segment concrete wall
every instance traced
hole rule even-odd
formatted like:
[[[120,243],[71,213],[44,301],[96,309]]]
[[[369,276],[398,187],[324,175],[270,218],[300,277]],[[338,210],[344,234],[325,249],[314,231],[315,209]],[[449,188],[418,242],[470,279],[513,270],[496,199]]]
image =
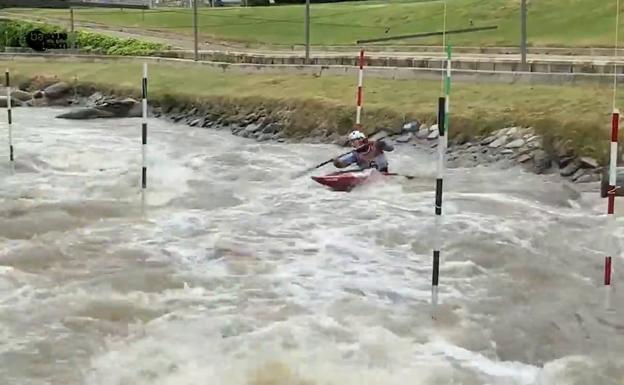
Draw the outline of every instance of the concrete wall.
[[[605,60],[586,61],[572,59],[564,61],[548,60],[528,60],[525,72],[566,73],[612,74],[614,70],[614,62]],[[214,52],[201,52],[198,60],[207,61],[215,61],[233,63],[262,64],[278,64],[303,65],[305,61],[303,57],[295,55],[276,55],[272,56],[256,54],[249,54]],[[459,70],[470,70],[510,72],[523,71],[522,66],[519,58],[499,59],[469,58],[457,58],[452,61],[452,68]],[[366,67],[394,67],[417,68],[441,68],[444,64],[443,58],[437,57],[366,57]],[[352,56],[311,57],[312,64],[321,65],[357,65],[357,58]],[[162,54],[162,56],[194,60],[193,52],[185,51],[169,51]],[[618,63],[618,73],[624,73],[624,63]]]
[[[110,56],[58,54],[52,56],[44,54],[4,53],[0,55],[0,60],[28,59],[43,62],[83,62],[87,63],[132,62],[164,63],[178,65],[184,67],[190,66],[195,67],[199,66],[212,68],[227,73],[237,73],[254,74],[258,73],[273,74],[295,74],[315,76],[357,76],[358,67],[351,65],[314,65],[274,64],[270,65],[247,63],[231,63],[209,62],[170,58],[153,57],[137,58],[125,56]],[[584,84],[613,84],[613,75],[601,73],[547,72],[518,72],[486,70],[456,69],[452,71],[453,82],[491,82],[511,84],[519,83],[528,84],[548,84],[561,85]],[[396,79],[420,79],[439,80],[444,69],[440,68],[400,67],[385,67],[378,66],[365,68],[365,77]],[[624,81],[624,74],[619,70],[618,81]]]

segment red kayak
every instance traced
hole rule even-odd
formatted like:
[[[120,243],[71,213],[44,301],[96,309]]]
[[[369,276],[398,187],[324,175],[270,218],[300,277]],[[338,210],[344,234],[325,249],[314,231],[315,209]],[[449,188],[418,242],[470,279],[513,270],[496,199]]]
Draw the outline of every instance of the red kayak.
[[[335,191],[349,191],[358,186],[363,184],[368,183],[382,179],[386,176],[397,175],[393,173],[380,172],[375,169],[368,169],[361,171],[344,171],[336,172],[323,176],[312,176],[311,178],[315,181],[330,188]]]

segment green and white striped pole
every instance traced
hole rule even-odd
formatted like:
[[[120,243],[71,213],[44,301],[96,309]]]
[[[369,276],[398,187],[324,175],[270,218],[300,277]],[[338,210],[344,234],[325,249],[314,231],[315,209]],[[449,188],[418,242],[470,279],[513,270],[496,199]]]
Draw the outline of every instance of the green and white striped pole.
[[[437,306],[438,300],[439,268],[440,264],[440,255],[442,240],[442,221],[443,181],[445,169],[445,158],[448,141],[448,137],[450,102],[451,78],[451,47],[449,43],[447,50],[447,63],[444,84],[445,96],[438,99],[438,128],[439,132],[438,143],[438,158],[435,199],[435,243],[433,253],[433,261],[431,301],[433,306]]]

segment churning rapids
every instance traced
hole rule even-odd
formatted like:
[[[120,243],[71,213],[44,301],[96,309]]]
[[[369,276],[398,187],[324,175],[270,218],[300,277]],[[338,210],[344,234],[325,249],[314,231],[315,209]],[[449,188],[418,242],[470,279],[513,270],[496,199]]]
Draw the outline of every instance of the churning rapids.
[[[432,320],[430,304],[435,157],[403,146],[389,156],[394,171],[418,176],[418,180],[397,180],[344,193],[328,191],[305,176],[291,181],[289,175],[344,151],[331,145],[257,143],[222,131],[189,127],[151,118],[148,142],[148,188],[145,213],[141,214],[140,181],[140,119],[77,121],[54,119],[59,109],[15,109],[16,173],[3,161],[0,170],[0,379],[2,385],[146,385],[497,384],[624,384],[624,295],[616,290],[624,275],[616,269],[611,311],[606,311],[602,275],[604,252],[624,244],[622,225],[605,227],[606,202],[595,192],[577,194],[554,176],[538,176],[496,166],[449,170],[445,182],[444,235],[437,320]],[[329,172],[330,165],[315,174]]]

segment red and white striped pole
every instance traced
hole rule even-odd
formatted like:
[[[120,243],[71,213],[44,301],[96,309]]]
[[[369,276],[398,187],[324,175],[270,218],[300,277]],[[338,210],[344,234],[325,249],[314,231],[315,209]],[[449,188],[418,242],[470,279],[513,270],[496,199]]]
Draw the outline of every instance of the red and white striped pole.
[[[357,97],[356,104],[357,102],[356,113],[356,127],[358,130],[361,129],[361,113],[362,107],[363,85],[363,78],[364,56],[364,49],[360,49],[359,64],[358,84],[357,93]]]
[[[619,120],[619,110],[614,108],[612,115],[611,144],[610,142],[610,163],[608,197],[608,208],[607,213],[610,217],[610,220],[614,221],[615,219],[614,213],[617,184],[617,156],[618,142]],[[605,256],[604,277],[604,284],[608,291],[611,285],[612,271],[613,273],[612,262],[612,255]],[[609,306],[609,298],[607,295],[607,306]]]

